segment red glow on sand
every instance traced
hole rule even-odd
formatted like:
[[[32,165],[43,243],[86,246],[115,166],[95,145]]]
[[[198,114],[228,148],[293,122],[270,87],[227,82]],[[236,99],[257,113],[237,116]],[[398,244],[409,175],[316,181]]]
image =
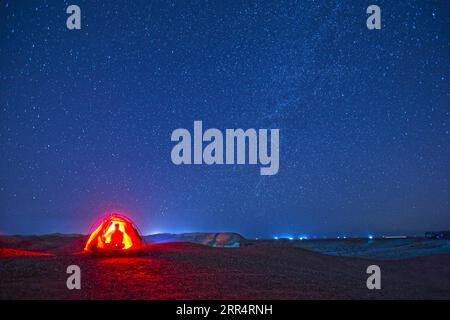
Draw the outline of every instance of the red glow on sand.
[[[3,258],[7,258],[25,256],[55,256],[55,255],[51,253],[34,251],[23,250],[8,248],[0,248],[0,257]]]

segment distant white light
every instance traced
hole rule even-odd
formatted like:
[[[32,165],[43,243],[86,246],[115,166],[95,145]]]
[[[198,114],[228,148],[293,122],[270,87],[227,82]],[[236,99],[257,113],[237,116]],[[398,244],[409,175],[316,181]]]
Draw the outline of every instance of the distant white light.
[[[369,235],[368,238],[371,240],[374,238],[373,235]]]
[[[292,240],[293,240],[293,237],[290,237],[287,239]]]
[[[273,238],[276,240],[278,240],[278,237],[276,236]]]

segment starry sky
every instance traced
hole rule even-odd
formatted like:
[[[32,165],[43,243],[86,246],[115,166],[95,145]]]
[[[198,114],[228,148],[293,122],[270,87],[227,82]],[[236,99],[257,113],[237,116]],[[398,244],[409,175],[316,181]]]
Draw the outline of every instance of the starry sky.
[[[372,234],[411,234],[450,228],[450,98],[449,1],[221,1],[54,1],[0,1],[0,233],[40,234],[54,232],[87,233],[99,216],[109,211],[118,211],[132,218],[144,234],[158,232],[235,231],[248,237],[365,235]],[[171,161],[171,132],[177,128],[193,129],[193,120],[202,120],[204,128],[280,128],[280,170],[276,176],[260,176],[259,165],[176,166]],[[370,31],[366,26],[366,7],[375,3],[382,8],[382,29]],[[81,7],[81,30],[68,30],[66,9],[72,3]]]

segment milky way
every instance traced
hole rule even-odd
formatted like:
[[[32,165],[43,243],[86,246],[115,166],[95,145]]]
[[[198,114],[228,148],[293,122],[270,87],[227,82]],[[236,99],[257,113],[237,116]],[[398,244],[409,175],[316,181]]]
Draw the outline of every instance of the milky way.
[[[382,11],[382,29],[369,31],[366,26],[368,3],[363,1],[138,1],[77,1],[67,2],[43,1],[3,1],[0,10],[1,43],[0,60],[0,160],[0,233],[86,232],[99,214],[114,210],[130,215],[144,232],[219,231],[236,231],[250,237],[314,235],[365,235],[373,233],[422,233],[427,230],[450,228],[450,181],[449,4],[445,1],[376,1]],[[191,128],[194,120],[201,120],[207,128],[280,128],[280,170],[276,176],[259,176],[259,166],[175,166],[170,160],[170,133],[177,128]],[[81,30],[67,30],[66,9],[72,3],[81,7]]]

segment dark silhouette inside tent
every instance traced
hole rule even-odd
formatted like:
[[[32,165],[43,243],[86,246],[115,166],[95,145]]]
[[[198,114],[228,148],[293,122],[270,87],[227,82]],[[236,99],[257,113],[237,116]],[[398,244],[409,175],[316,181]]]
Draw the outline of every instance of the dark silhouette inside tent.
[[[110,246],[114,248],[121,249],[124,247],[123,241],[124,237],[123,231],[122,233],[119,228],[120,226],[117,222],[114,226],[114,230],[111,236]]]

